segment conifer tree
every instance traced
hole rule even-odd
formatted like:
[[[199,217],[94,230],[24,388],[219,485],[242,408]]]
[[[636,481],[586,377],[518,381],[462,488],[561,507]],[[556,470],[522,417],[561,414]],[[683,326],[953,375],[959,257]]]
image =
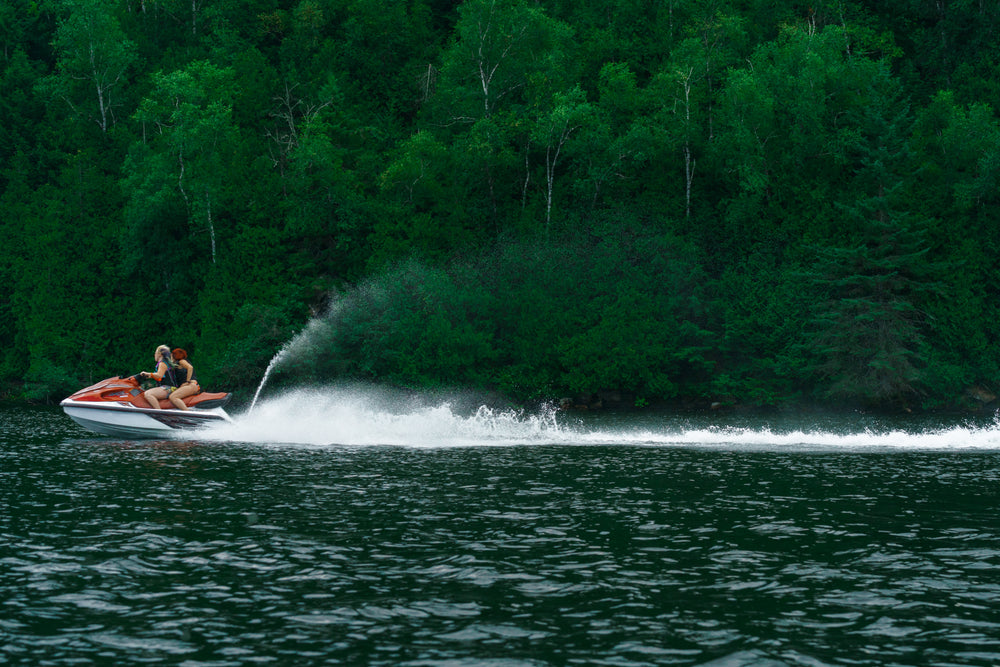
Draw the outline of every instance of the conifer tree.
[[[861,106],[856,118],[857,140],[854,151],[853,185],[846,199],[837,205],[842,214],[841,237],[820,251],[813,277],[826,296],[818,302],[813,320],[814,336],[810,346],[819,359],[814,369],[828,380],[827,396],[880,407],[903,406],[921,393],[921,349],[924,344],[924,316],[919,306],[922,296],[933,290],[925,233],[926,221],[909,212],[912,205],[907,188],[914,163],[908,140],[912,120],[897,85],[887,76],[870,90],[870,104]]]

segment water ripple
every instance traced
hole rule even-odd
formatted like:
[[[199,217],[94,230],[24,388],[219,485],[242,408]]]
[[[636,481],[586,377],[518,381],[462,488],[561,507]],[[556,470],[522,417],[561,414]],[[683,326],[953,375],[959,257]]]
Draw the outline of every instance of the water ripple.
[[[420,449],[400,447],[262,447],[258,444],[121,443],[48,437],[45,428],[0,452],[0,566],[0,651],[13,664],[126,662],[193,665],[296,664],[443,665],[991,665],[1000,663],[1000,533],[998,525],[1000,454],[717,451],[591,445]]]

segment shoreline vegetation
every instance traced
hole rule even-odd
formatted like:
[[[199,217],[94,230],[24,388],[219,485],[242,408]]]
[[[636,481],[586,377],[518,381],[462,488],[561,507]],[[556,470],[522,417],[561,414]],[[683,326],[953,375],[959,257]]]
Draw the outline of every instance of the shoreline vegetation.
[[[295,340],[303,343],[276,368],[276,386],[356,381],[421,391],[460,386],[519,404],[638,409],[677,405],[709,410],[779,410],[812,405],[893,412],[974,412],[995,409],[1000,379],[1000,124],[999,4],[901,0],[890,7],[860,0],[692,0],[631,4],[615,0],[322,0],[176,3],[91,0],[11,1],[0,10],[0,401],[54,402],[97,379],[143,369],[157,344],[185,347],[206,387],[251,395],[276,354]]]

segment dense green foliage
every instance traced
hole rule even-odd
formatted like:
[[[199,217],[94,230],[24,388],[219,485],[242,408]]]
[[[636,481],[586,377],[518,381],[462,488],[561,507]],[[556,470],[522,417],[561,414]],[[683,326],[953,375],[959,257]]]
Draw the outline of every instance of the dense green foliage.
[[[470,386],[524,400],[613,391],[636,403],[663,400],[769,405],[803,399],[885,407],[958,405],[969,388],[998,386],[998,229],[1000,165],[1000,4],[979,2],[832,0],[572,0],[11,0],[0,8],[0,380],[6,392],[51,400],[99,377],[146,368],[157,343],[188,348],[203,380],[217,388],[252,390],[275,353],[310,321],[322,330],[313,353],[289,361],[286,370],[311,380],[360,379],[417,387]]]

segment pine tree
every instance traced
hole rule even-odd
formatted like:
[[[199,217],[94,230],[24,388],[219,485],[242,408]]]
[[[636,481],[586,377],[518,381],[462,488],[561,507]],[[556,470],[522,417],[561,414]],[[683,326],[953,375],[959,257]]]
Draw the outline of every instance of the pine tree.
[[[841,237],[828,247],[818,250],[819,257],[812,278],[825,296],[816,303],[810,347],[818,360],[813,369],[827,380],[826,396],[879,407],[903,407],[921,393],[922,372],[921,351],[924,344],[925,317],[919,307],[922,297],[935,290],[924,232],[926,222],[907,210],[911,203],[907,189],[913,160],[907,140],[912,123],[908,108],[892,81],[885,78],[881,87],[872,87],[870,104],[864,106],[855,119],[858,139],[855,150],[853,185],[844,201],[837,203],[843,220]]]

